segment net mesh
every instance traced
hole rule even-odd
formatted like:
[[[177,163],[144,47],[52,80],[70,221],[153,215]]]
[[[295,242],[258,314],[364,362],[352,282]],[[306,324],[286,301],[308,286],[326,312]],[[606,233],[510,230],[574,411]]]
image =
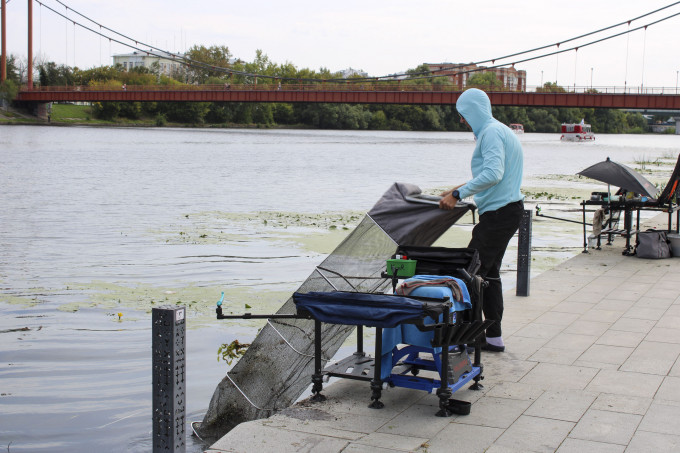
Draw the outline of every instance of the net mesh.
[[[437,198],[422,195],[418,186],[396,182],[381,198],[343,242],[318,265],[297,291],[303,293],[314,291],[344,291],[382,293],[390,289],[391,281],[381,277],[387,259],[393,256],[400,245],[429,246],[473,206],[461,202],[454,210],[447,211],[439,209]],[[201,436],[216,437],[224,434],[241,422],[265,417],[292,404],[310,384],[314,368],[314,321],[305,319],[273,319],[262,329],[245,354],[216,388],[203,421],[198,428]],[[353,326],[323,324],[322,329],[322,358],[332,357],[353,330]],[[291,296],[276,313],[295,313],[295,306]]]

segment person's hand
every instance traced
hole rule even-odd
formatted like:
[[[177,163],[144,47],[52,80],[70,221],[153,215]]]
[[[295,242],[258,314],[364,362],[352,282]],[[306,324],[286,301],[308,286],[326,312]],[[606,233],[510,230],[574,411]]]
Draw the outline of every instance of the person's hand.
[[[439,203],[439,207],[442,209],[454,209],[456,205],[458,200],[454,199],[451,195],[453,191],[463,186],[463,184],[460,184],[448,190],[441,193],[440,195],[442,198]]]
[[[447,193],[447,194],[442,196],[442,198],[439,202],[439,205],[440,209],[449,210],[453,210],[457,204],[458,200],[451,195],[452,190],[448,192]]]

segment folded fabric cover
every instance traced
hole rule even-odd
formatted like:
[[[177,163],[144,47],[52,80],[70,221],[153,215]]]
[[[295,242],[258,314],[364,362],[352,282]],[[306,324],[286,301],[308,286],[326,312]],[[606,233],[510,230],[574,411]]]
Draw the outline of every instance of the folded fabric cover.
[[[423,301],[408,297],[393,295],[351,292],[337,291],[325,292],[293,293],[293,299],[298,310],[306,310],[317,320],[327,323],[350,325],[361,325],[386,328],[393,327],[406,322],[414,322],[427,318],[438,318],[443,313],[444,305],[440,303]]]
[[[449,298],[453,304],[453,311],[462,311],[471,308],[471,299],[466,284],[460,279],[451,276],[433,275],[416,275],[407,279],[400,285],[396,289],[397,294],[409,295],[413,296],[422,297],[440,298],[445,297]],[[447,287],[450,291],[444,291]]]

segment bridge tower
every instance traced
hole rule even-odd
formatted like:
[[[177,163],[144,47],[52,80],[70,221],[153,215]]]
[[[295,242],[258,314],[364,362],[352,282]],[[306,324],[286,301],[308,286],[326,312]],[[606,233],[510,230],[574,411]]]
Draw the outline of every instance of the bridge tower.
[[[1,47],[0,54],[1,52],[0,65],[0,84],[6,80],[6,0],[0,0],[0,9],[1,7],[0,20],[1,35],[0,39],[1,43]]]
[[[1,35],[0,39],[1,43],[0,72],[0,83],[4,82],[7,77],[7,67],[6,63],[7,59],[6,46],[6,0],[0,0],[1,15],[0,19]],[[28,0],[28,65],[27,84],[30,91],[33,87],[33,62],[32,41],[33,29],[32,31],[33,17],[33,0]]]
[[[32,39],[33,35],[33,0],[28,0],[28,46],[27,79],[27,84],[28,90],[33,90],[33,53],[32,51],[33,43]]]

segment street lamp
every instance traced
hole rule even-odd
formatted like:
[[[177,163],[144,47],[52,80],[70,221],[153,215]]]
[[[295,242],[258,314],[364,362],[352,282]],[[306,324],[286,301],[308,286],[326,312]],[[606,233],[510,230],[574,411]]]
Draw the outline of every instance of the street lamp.
[[[593,69],[591,66],[591,81],[590,86],[592,92],[593,84]]]
[[[543,72],[545,71],[541,70],[541,87],[543,87]]]

